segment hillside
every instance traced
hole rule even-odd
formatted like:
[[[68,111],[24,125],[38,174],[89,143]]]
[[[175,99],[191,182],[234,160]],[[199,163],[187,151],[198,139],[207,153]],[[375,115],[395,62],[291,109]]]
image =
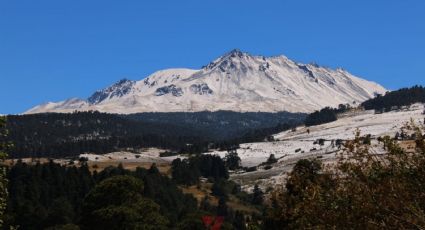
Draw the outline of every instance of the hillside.
[[[285,125],[292,126],[302,123],[305,114],[283,112],[279,113],[239,113],[226,111],[218,112],[176,113],[144,113],[129,115],[106,114],[97,112],[55,113],[23,115],[13,115],[7,116],[7,126],[9,133],[7,140],[15,145],[9,152],[10,156],[14,158],[23,157],[53,157],[76,156],[83,153],[107,153],[127,149],[137,152],[139,148],[157,147],[179,152],[194,152],[199,153],[206,150],[211,143],[224,142],[236,139],[240,140],[258,138],[263,139],[277,130],[285,130]]]
[[[382,146],[377,144],[376,138],[388,135],[394,138],[398,132],[401,139],[402,134],[400,130],[412,121],[419,126],[425,128],[424,104],[415,104],[407,108],[384,113],[376,113],[372,110],[351,112],[340,115],[340,118],[336,121],[320,125],[308,127],[303,126],[297,127],[296,131],[290,130],[280,133],[274,135],[274,141],[250,143],[241,144],[237,152],[241,160],[242,165],[248,167],[259,166],[257,171],[251,172],[236,173],[230,176],[232,179],[244,185],[246,189],[251,189],[253,185],[258,183],[265,187],[272,186],[273,188],[276,184],[282,184],[286,175],[297,161],[304,158],[311,159],[321,159],[326,162],[334,160],[339,149],[344,141],[353,139],[358,131],[363,135],[370,135],[373,148],[376,153],[382,152]],[[278,160],[271,169],[266,170],[260,164],[266,162],[270,155],[273,153]],[[224,151],[216,151],[208,154],[217,154],[223,157],[228,153]],[[404,128],[406,137],[413,134]]]

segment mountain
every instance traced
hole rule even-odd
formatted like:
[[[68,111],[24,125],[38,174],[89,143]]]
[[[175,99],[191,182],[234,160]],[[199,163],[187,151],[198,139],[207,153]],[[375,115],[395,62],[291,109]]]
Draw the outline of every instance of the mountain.
[[[312,64],[302,64],[293,61],[284,56],[276,56],[272,57],[256,56],[237,50],[231,51],[198,70],[186,69],[168,69],[159,71],[139,81],[124,79],[107,88],[96,92],[86,100],[75,98],[55,103],[51,102],[36,106],[25,113],[64,112],[95,110],[114,113],[165,112],[211,111],[226,110],[241,112],[251,111],[274,112],[280,111],[297,112],[311,112],[327,106],[335,107],[339,104],[352,103],[360,103],[379,94],[385,93],[386,89],[379,85],[354,76],[343,69],[332,69]]]

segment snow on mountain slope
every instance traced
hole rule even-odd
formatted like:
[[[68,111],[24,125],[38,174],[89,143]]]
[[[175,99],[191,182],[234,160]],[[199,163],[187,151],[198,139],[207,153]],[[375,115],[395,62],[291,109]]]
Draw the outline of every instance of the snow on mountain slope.
[[[260,167],[257,171],[253,172],[235,173],[231,174],[231,179],[235,180],[247,188],[251,188],[256,184],[260,184],[264,188],[278,184],[282,184],[287,172],[291,170],[293,166],[298,160],[303,159],[319,158],[324,162],[334,161],[338,151],[337,140],[350,140],[354,139],[357,128],[362,135],[371,135],[372,143],[372,148],[375,153],[383,153],[382,145],[377,143],[376,138],[387,135],[392,137],[404,127],[412,121],[422,130],[425,130],[424,115],[425,108],[424,104],[415,104],[406,109],[379,114],[375,114],[374,111],[364,111],[346,114],[335,121],[330,123],[308,127],[297,127],[295,132],[290,130],[274,135],[275,142],[262,142],[241,144],[237,152],[241,160],[242,165],[247,167],[256,166],[266,161],[271,154],[274,154],[278,161],[271,169],[265,170]],[[224,157],[228,151],[214,151],[207,153]],[[319,145],[316,141],[319,139],[325,140],[323,145]],[[405,133],[410,133],[406,129]]]
[[[336,121],[320,125],[308,127],[302,126],[297,128],[295,132],[290,130],[280,133],[274,135],[274,142],[262,142],[241,144],[237,151],[242,160],[242,166],[254,166],[266,161],[270,154],[275,154],[276,158],[292,155],[300,155],[301,151],[310,152],[311,149],[316,148],[325,152],[330,152],[336,149],[331,147],[331,143],[339,139],[344,140],[349,140],[354,139],[357,128],[362,135],[370,134],[373,139],[384,135],[394,136],[406,124],[412,120],[421,127],[425,128],[424,120],[425,116],[423,113],[425,110],[424,104],[415,104],[403,110],[387,112],[380,114],[375,114],[373,110],[363,111],[349,114],[340,118]],[[321,146],[313,143],[319,139],[325,139],[325,145]],[[217,154],[224,157],[227,151],[216,151],[209,154]],[[298,153],[294,150],[301,149]]]
[[[334,70],[313,64],[303,64],[297,63],[283,56],[268,57],[251,55],[237,50],[233,50],[199,70],[183,69],[169,69],[156,72],[146,78],[139,81],[133,81],[124,79],[107,88],[96,92],[86,100],[75,99],[54,103],[50,102],[30,109],[25,113],[58,112],[65,112],[93,110],[116,113],[159,112],[219,110],[276,112],[277,111],[300,112],[311,112],[327,106],[336,106],[342,103],[358,103],[373,97],[377,94],[382,94],[387,91],[380,85],[356,77],[341,69]]]

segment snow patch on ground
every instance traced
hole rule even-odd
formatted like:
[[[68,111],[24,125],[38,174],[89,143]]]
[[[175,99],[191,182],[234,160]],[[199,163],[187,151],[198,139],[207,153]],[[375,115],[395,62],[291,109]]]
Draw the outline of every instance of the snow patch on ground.
[[[142,163],[163,163],[170,162],[176,158],[176,156],[166,157],[160,157],[160,153],[165,151],[165,150],[154,148],[149,148],[139,153],[121,151],[119,152],[113,152],[105,154],[91,154],[93,153],[82,154],[78,157],[83,157],[87,158],[90,162],[105,162],[114,161]]]
[[[256,166],[266,161],[271,153],[280,160],[271,169],[267,170],[260,167],[257,171],[251,172],[233,173],[230,178],[242,184],[244,189],[249,190],[256,184],[260,184],[264,188],[283,184],[287,172],[291,170],[293,166],[298,160],[306,158],[319,158],[325,162],[334,160],[336,152],[338,152],[338,146],[336,146],[336,139],[349,140],[354,138],[357,130],[363,135],[371,134],[372,139],[385,135],[394,136],[403,127],[411,121],[421,127],[425,127],[424,122],[424,104],[415,104],[400,110],[394,111],[376,115],[374,111],[358,111],[345,114],[335,122],[309,127],[302,126],[297,128],[295,132],[291,131],[287,131],[274,135],[275,141],[271,142],[246,143],[241,145],[237,152],[242,161],[242,165],[247,167]],[[382,147],[378,145],[376,141],[372,141],[372,147],[376,154],[382,153]],[[214,151],[206,154],[215,154],[224,157],[227,151]],[[315,144],[318,139],[325,139],[324,145]]]

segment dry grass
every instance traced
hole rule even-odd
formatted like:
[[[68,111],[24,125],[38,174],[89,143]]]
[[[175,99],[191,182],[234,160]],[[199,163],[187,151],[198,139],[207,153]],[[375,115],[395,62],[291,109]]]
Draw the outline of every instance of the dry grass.
[[[124,169],[134,171],[138,167],[148,169],[152,166],[153,162],[136,162],[117,160],[110,160],[108,161],[88,161],[87,163],[91,172],[97,171],[101,171],[110,166],[117,167],[121,163]],[[167,175],[171,175],[171,167],[170,163],[163,162],[165,163],[156,163],[157,168],[162,174]],[[38,162],[42,163],[47,163],[51,160],[47,158],[25,158],[21,160],[27,164],[32,165],[36,164]],[[66,166],[75,166],[79,167],[81,163],[69,164],[69,160],[63,159],[54,159],[53,162]],[[8,159],[4,162],[7,165],[13,166],[18,160]]]
[[[402,141],[398,141],[399,146],[405,151],[408,153],[415,153],[416,149],[416,144],[415,140],[404,140]]]
[[[199,187],[195,185],[191,186],[180,186],[180,190],[181,189],[183,193],[193,195],[197,200],[199,204],[205,197],[208,197],[209,203],[214,206],[218,206],[218,199],[214,196],[211,195],[211,191],[212,183],[204,182],[205,183],[200,183]],[[227,202],[227,206],[232,209],[236,211],[241,211],[251,213],[259,213],[259,211],[253,207],[242,203],[241,201],[234,196],[233,195],[229,195],[229,199]]]

